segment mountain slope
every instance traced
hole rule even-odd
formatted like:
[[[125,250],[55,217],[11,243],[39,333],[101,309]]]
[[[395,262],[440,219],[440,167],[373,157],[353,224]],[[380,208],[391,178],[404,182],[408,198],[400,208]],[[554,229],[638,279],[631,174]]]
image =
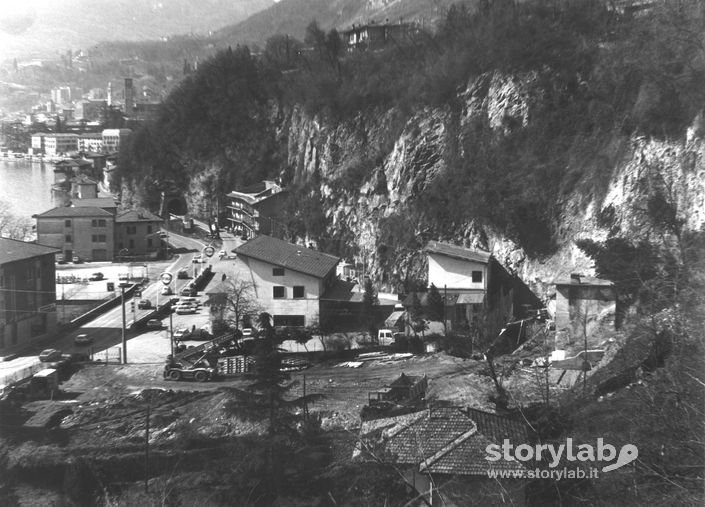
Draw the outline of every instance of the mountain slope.
[[[204,33],[240,21],[272,4],[273,0],[200,0],[196,2],[189,0],[62,0],[34,0],[23,4],[18,2],[0,9],[0,61],[8,58],[49,55],[58,50],[85,49],[103,40],[139,40],[156,39],[163,36],[193,32]]]
[[[289,34],[298,39],[303,39],[306,27],[313,19],[317,20],[320,26],[326,30],[336,27],[339,31],[349,28],[352,23],[365,23],[371,21],[379,23],[386,21],[395,22],[400,19],[427,24],[431,24],[443,17],[446,10],[453,2],[452,0],[283,0],[239,23],[219,30],[217,38],[232,44],[263,45],[267,38],[276,34]]]

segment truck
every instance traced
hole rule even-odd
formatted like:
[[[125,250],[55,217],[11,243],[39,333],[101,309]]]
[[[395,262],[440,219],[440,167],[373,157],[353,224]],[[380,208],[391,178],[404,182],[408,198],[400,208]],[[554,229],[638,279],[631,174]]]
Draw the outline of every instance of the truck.
[[[177,362],[172,355],[167,356],[167,361],[163,373],[163,378],[177,381],[182,379],[187,380],[195,380],[199,382],[203,382],[211,380],[217,376],[217,368],[211,367],[206,357],[209,353],[205,352],[198,359],[191,363],[189,361]]]

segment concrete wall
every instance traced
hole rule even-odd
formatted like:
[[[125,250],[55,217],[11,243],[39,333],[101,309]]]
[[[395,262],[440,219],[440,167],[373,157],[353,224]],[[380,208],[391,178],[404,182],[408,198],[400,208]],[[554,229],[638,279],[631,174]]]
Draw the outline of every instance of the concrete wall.
[[[108,215],[98,217],[51,217],[37,218],[37,243],[43,245],[56,248],[65,253],[70,250],[72,255],[78,255],[82,260],[93,261],[101,260],[113,261],[114,243],[113,220]],[[101,259],[95,257],[95,250],[105,251],[105,258]],[[105,226],[94,226],[94,220],[105,220]],[[100,241],[98,236],[104,236],[104,241]],[[70,225],[66,225],[66,220],[70,221]],[[70,236],[70,241],[67,241],[67,236]]]
[[[464,260],[457,259],[429,252],[428,255],[428,282],[429,286],[433,283],[442,292],[445,285],[449,289],[467,289],[486,290],[487,286],[487,264]],[[478,283],[472,281],[472,271],[482,271],[482,281]]]
[[[614,329],[616,310],[616,299],[614,287],[604,286],[556,285],[555,321],[558,345],[569,345],[577,343],[584,339],[584,328],[589,338],[602,329]]]
[[[305,319],[304,326],[312,325],[318,318],[320,309],[319,302],[319,297],[323,289],[323,283],[321,279],[288,269],[284,270],[284,276],[274,276],[272,271],[275,266],[256,259],[241,257],[242,261],[248,266],[252,282],[254,283],[257,300],[264,310],[274,316],[279,315],[303,315]],[[276,285],[285,287],[285,298],[275,299],[273,295],[273,289]],[[293,298],[293,286],[304,286],[304,298]]]

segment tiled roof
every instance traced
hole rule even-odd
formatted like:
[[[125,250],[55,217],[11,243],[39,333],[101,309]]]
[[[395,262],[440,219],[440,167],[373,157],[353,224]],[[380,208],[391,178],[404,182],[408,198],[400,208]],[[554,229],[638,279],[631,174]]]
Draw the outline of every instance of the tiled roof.
[[[153,221],[157,221],[161,222],[162,218],[146,210],[127,210],[117,214],[116,221],[118,223],[138,222]]]
[[[253,258],[264,262],[321,278],[325,277],[336,266],[340,259],[335,256],[313,250],[265,235],[260,235],[245,243],[233,251],[239,256]]]
[[[0,264],[4,264],[47,254],[53,254],[59,252],[57,249],[45,246],[7,238],[0,238]]]
[[[484,263],[488,263],[491,256],[490,253],[449,244],[436,241],[431,241],[425,246],[425,251],[459,259]]]
[[[364,422],[361,429],[361,437],[368,441],[380,436],[385,451],[396,464],[418,465],[421,472],[457,475],[469,475],[486,476],[488,470],[521,470],[525,468],[521,462],[500,460],[495,462],[488,461],[486,449],[489,444],[502,444],[505,437],[516,445],[527,442],[527,435],[524,425],[520,422],[493,414],[472,409],[466,411],[455,407],[441,407],[406,415],[402,418],[391,418]]]
[[[43,213],[33,216],[37,218],[48,218],[52,217],[54,218],[65,217],[69,218],[74,217],[112,217],[112,215],[107,211],[97,207],[57,207]]]

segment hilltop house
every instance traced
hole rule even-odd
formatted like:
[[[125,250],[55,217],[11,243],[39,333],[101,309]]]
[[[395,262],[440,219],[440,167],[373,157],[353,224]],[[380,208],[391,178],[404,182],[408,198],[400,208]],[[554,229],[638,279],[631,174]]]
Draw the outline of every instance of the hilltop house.
[[[56,331],[57,318],[56,313],[55,257],[57,250],[53,248],[6,238],[0,238],[0,355],[9,355],[50,336]]]
[[[367,24],[353,24],[350,30],[344,31],[342,35],[343,40],[347,42],[347,50],[350,52],[360,50],[373,50],[380,49],[389,44],[400,41],[409,36],[416,27],[412,24],[400,22],[390,24],[387,19],[384,23],[377,24],[373,21]]]
[[[541,302],[525,284],[516,276],[509,273],[490,253],[436,241],[430,241],[425,248],[428,260],[428,283],[436,286],[445,302],[445,320],[449,329],[469,329],[489,311],[494,311],[506,320],[522,317],[526,308],[541,308]],[[427,293],[418,294],[422,307],[427,304]],[[408,295],[403,303],[405,307],[411,306],[413,295]]]
[[[70,262],[75,255],[81,260],[96,261],[112,261],[114,249],[114,218],[111,213],[100,208],[92,207],[57,207],[32,217],[36,219],[37,243],[55,248],[63,253],[63,259]]]
[[[359,442],[353,453],[353,460],[380,460],[394,465],[406,480],[423,499],[425,505],[470,505],[491,504],[483,493],[496,492],[497,482],[501,482],[503,494],[502,502],[511,505],[525,505],[525,481],[517,479],[496,479],[487,477],[489,471],[521,473],[527,470],[520,461],[489,461],[486,447],[492,444],[502,445],[505,439],[517,445],[528,441],[526,428],[522,422],[475,409],[463,409],[455,407],[432,407],[426,410],[399,416],[366,421],[362,423]]]
[[[265,235],[259,235],[234,250],[237,255],[247,266],[251,280],[255,287],[255,295],[262,307],[273,316],[273,325],[278,326],[307,326],[316,324],[321,314],[320,297],[336,280],[336,267],[340,259],[335,256],[313,250]]]
[[[229,211],[227,218],[230,227],[233,232],[246,238],[251,238],[259,234],[270,235],[276,228],[276,223],[285,200],[288,194],[284,189],[274,181],[265,180],[257,184],[232,192],[227,195],[228,201],[227,207]]]

